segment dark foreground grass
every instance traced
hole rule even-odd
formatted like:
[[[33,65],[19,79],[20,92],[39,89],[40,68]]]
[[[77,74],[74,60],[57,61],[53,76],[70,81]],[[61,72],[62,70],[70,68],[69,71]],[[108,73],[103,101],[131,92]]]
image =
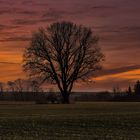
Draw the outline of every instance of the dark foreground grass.
[[[0,140],[95,140],[136,140],[140,140],[140,103],[103,103],[99,102],[97,103],[79,103],[67,105],[46,105],[24,104],[16,104],[0,105]]]

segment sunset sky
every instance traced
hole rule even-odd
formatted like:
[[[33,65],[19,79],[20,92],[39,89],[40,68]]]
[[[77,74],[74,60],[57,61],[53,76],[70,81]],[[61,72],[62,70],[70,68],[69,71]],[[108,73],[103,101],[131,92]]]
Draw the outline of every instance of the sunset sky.
[[[96,81],[88,84],[80,83],[78,85],[79,89],[90,90],[97,90],[103,89],[105,90],[112,89],[112,87],[118,86],[122,88],[126,87],[133,83],[140,78],[140,0],[37,0],[0,0],[0,81],[5,82],[19,78],[25,78],[25,75],[22,71],[21,63],[22,61],[22,56],[24,48],[29,45],[29,41],[32,34],[32,32],[36,31],[39,27],[45,27],[51,23],[58,21],[71,21],[75,23],[84,25],[92,28],[93,33],[97,34],[100,38],[99,45],[102,49],[103,53],[105,54],[106,60],[103,66],[103,70],[99,73],[98,73],[96,78],[91,78]]]

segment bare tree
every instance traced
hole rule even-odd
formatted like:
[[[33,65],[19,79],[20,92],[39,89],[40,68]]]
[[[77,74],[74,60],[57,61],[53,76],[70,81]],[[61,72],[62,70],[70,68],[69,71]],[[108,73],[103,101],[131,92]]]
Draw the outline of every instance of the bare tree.
[[[30,82],[31,90],[33,92],[37,92],[41,91],[40,85],[37,81],[33,80]]]
[[[15,83],[12,81],[8,81],[7,84],[9,88],[9,91],[14,92],[15,90]]]
[[[23,63],[24,70],[28,72],[30,76],[39,77],[43,82],[47,80],[57,84],[58,87],[64,99],[64,103],[69,103],[69,96],[75,82],[80,79],[84,80],[89,78],[90,76],[94,74],[95,71],[100,69],[101,67],[101,61],[102,63],[104,57],[100,50],[100,49],[97,44],[98,40],[98,36],[97,38],[92,32],[90,28],[87,28],[83,26],[74,24],[70,22],[57,22],[59,23],[54,23],[48,27],[39,29],[37,32],[33,34],[31,41],[30,47],[29,47],[25,50],[24,57],[24,65]]]
[[[15,85],[16,91],[21,92],[23,91],[24,87],[24,81],[22,79],[18,79],[14,81]]]

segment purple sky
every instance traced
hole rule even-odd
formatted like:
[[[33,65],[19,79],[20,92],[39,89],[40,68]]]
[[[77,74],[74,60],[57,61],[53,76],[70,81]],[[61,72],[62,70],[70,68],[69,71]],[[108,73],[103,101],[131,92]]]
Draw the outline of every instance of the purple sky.
[[[28,46],[31,35],[33,31],[37,30],[38,27],[44,27],[53,22],[58,21],[64,21],[62,20],[70,21],[87,26],[92,28],[93,32],[99,36],[100,40],[99,44],[106,57],[106,60],[104,64],[104,68],[100,75],[98,76],[102,77],[94,84],[92,82],[90,85],[82,84],[83,89],[110,89],[114,86],[118,85],[122,87],[126,86],[140,78],[140,0],[70,0],[28,0],[0,0],[0,68],[0,81],[14,80],[18,77],[22,77],[23,76],[21,68],[22,55],[24,47]],[[126,71],[128,74],[127,79],[125,75]],[[117,78],[113,76],[118,74],[119,75]],[[106,78],[102,78],[103,75]]]

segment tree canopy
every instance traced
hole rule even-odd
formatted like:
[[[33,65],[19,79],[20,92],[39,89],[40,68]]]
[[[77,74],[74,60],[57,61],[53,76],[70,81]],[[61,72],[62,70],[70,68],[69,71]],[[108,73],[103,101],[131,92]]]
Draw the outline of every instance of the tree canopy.
[[[85,80],[87,79],[94,74],[94,72],[100,69],[101,69],[101,63],[104,59],[104,56],[101,51],[100,48],[97,43],[98,43],[98,36],[94,35],[91,29],[86,27],[69,22],[58,22],[52,24],[46,28],[41,28],[36,32],[32,35],[32,37],[31,42],[29,47],[27,47],[24,53],[24,62],[23,66],[25,71],[29,73],[30,76],[36,77],[42,80],[42,83],[46,81],[51,81],[52,83],[56,83],[64,99],[64,102],[68,103],[69,101],[69,96],[73,87],[74,83],[78,80]]]

